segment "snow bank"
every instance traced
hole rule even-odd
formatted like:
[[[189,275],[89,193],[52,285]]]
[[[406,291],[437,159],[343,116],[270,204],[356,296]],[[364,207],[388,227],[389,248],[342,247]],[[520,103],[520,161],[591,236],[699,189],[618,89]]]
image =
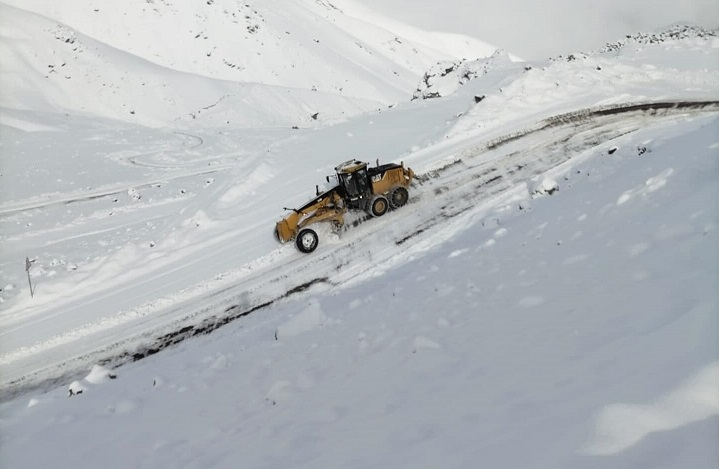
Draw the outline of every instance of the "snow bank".
[[[557,58],[547,63],[534,63],[504,80],[489,82],[482,89],[481,100],[459,119],[448,132],[448,138],[488,132],[504,125],[509,121],[520,122],[535,121],[540,117],[582,107],[609,105],[621,102],[642,102],[665,99],[669,95],[680,93],[688,99],[717,99],[714,90],[719,89],[719,70],[716,66],[716,53],[711,46],[717,35],[715,30],[685,28],[680,26],[659,34],[639,35],[618,42],[616,46],[588,53],[579,53]]]

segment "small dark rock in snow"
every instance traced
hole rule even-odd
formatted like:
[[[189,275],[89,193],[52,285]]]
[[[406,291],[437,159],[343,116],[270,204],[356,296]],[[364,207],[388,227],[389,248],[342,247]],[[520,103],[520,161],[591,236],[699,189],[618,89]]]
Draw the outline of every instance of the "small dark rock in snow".
[[[132,188],[129,188],[127,192],[130,197],[134,200],[137,201],[141,200],[142,197],[140,193],[136,189]]]
[[[637,147],[638,153],[639,157],[648,151],[646,146],[639,146]]]
[[[319,112],[317,112],[315,113],[310,116],[313,120],[317,120]]]
[[[559,186],[556,181],[550,178],[544,178],[535,188],[533,193],[533,197],[545,195],[551,195],[559,190]]]
[[[68,397],[71,397],[77,395],[82,394],[84,390],[84,388],[82,385],[79,381],[75,381],[70,384],[70,385],[68,389],[69,393],[68,392]]]
[[[610,155],[615,153],[616,152],[618,148],[616,146],[614,147],[613,147],[608,150],[608,154],[610,154]]]

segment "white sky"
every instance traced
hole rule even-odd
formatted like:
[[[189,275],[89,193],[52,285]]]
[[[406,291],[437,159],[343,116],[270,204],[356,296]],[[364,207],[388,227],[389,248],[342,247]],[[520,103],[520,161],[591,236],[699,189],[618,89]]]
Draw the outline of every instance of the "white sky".
[[[362,0],[363,4],[382,14],[425,29],[462,33],[493,44],[526,59],[542,59],[562,54],[599,48],[607,42],[614,41],[632,33],[652,31],[673,23],[687,21],[711,28],[719,27],[719,0],[543,0],[404,0]]]

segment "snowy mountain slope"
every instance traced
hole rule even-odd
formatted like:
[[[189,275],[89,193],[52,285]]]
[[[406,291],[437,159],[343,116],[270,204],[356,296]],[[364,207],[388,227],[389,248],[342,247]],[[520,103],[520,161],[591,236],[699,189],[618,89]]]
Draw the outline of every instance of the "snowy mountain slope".
[[[212,205],[206,204],[174,227],[166,238],[143,245],[133,242],[125,244],[120,240],[149,231],[140,227],[112,234],[109,255],[87,261],[67,278],[69,282],[57,281],[43,286],[43,296],[7,309],[1,316],[5,325],[0,360],[4,366],[3,381],[7,390],[42,384],[47,379],[74,373],[88,362],[108,360],[115,364],[153,352],[188,336],[209,331],[235,317],[286,296],[288,292],[319,282],[336,285],[377,273],[377,264],[400,262],[428,232],[458,223],[453,219],[478,204],[495,203],[496,196],[517,197],[533,191],[528,179],[561,164],[583,149],[610,142],[655,122],[684,120],[689,115],[717,111],[718,104],[683,107],[665,106],[606,110],[558,118],[518,139],[510,134],[505,144],[495,141],[483,150],[466,151],[450,168],[421,175],[410,206],[383,220],[375,220],[343,235],[339,245],[322,232],[326,247],[315,256],[302,256],[291,245],[209,280],[166,297],[156,298],[157,290],[148,289],[152,284],[203,281],[202,272],[231,257],[257,256],[271,239],[264,230],[238,225],[239,221],[253,217],[245,206],[231,206],[245,198],[247,191],[227,192]],[[351,255],[357,245],[376,245],[371,261]],[[166,204],[184,203],[181,213],[198,202],[181,197],[155,205],[152,213]],[[268,198],[275,200],[277,193],[253,196],[259,215]],[[75,236],[45,245],[56,250],[75,242]],[[120,220],[116,216],[111,225],[115,231]],[[82,229],[86,221],[70,223]],[[54,268],[67,263],[55,259]],[[9,239],[19,246],[23,238]],[[98,308],[104,308],[104,314],[97,319]],[[138,217],[132,212],[118,216]],[[43,235],[56,235],[56,228]],[[237,227],[227,231],[228,222]],[[72,309],[71,317],[61,314]],[[116,313],[106,308],[111,303]]]
[[[407,101],[428,66],[480,44],[461,38],[422,33],[378,17],[349,2],[271,1],[254,4],[215,0],[182,7],[170,0],[89,3],[13,2],[0,6],[2,86],[13,86],[0,102],[0,418],[1,467],[93,467],[116,464],[138,467],[469,467],[480,461],[491,467],[704,467],[712,464],[719,406],[715,399],[717,355],[717,184],[719,43],[712,34],[632,42],[615,49],[542,63],[517,63],[503,53],[447,73],[440,99]],[[271,232],[284,207],[303,205],[336,164],[350,158],[404,162],[418,173],[408,206],[373,221],[356,214],[340,237],[321,230],[320,248],[309,257],[275,241]],[[289,57],[306,65],[301,76],[281,73]],[[94,367],[97,363],[116,368],[117,379]],[[30,258],[31,296],[23,267]],[[254,64],[240,71],[232,56]]]
[[[305,88],[315,86],[323,91],[334,92],[339,90],[322,81],[326,74],[335,75],[344,79],[378,72],[384,67],[398,66],[394,84],[401,83],[401,72],[420,73],[437,59],[444,57],[465,58],[489,56],[495,48],[474,38],[450,34],[424,32],[366,11],[349,0],[333,2],[312,0],[275,0],[260,2],[221,0],[183,4],[167,1],[149,2],[138,0],[109,4],[103,3],[91,4],[78,0],[73,0],[59,4],[42,0],[14,2],[7,2],[57,20],[97,40],[169,68],[220,79]],[[346,88],[350,97],[353,84],[349,83]],[[114,21],[121,17],[120,25]],[[106,27],[114,22],[116,27]]]
[[[215,80],[167,69],[101,43],[61,25],[4,5],[0,27],[10,38],[26,33],[25,39],[0,43],[3,66],[0,78],[7,93],[3,94],[2,105],[9,109],[46,110],[61,113],[69,110],[90,116],[100,116],[153,126],[179,125],[197,119],[205,125],[223,125],[236,127],[309,125],[312,113],[321,112],[324,120],[338,119],[378,107],[378,101],[347,98],[332,94],[271,86]],[[223,108],[222,121],[215,114],[218,107]]]
[[[15,109],[83,112],[153,126],[178,125],[178,120],[200,120],[207,125],[249,126],[268,125],[306,125],[317,111],[321,120],[332,120],[407,99],[425,69],[438,60],[460,58],[459,54],[490,55],[495,48],[470,38],[450,37],[432,47],[411,41],[391,31],[345,14],[329,2],[304,1],[240,2],[224,0],[183,5],[137,0],[125,2],[89,4],[83,1],[57,2],[36,1],[6,2],[42,15],[42,17],[2,3],[0,55],[4,65],[0,81],[6,91],[0,105]],[[396,24],[413,37],[422,38],[422,32]],[[215,116],[221,108],[224,121]]]
[[[631,133],[572,154],[572,159],[534,181],[538,186],[546,179],[558,182],[559,192],[534,198],[525,190],[474,207],[408,245],[400,263],[380,264],[352,285],[305,292],[300,298],[289,298],[217,331],[121,369],[112,381],[97,369],[71,388],[85,391],[69,399],[67,386],[45,394],[25,396],[2,405],[3,450],[0,455],[3,467],[190,467],[436,467],[461,468],[469,466],[559,468],[588,467],[711,467],[716,461],[715,442],[719,427],[717,399],[717,295],[719,218],[712,202],[719,196],[716,161],[719,125],[716,115],[644,122]],[[373,264],[383,245],[381,232],[372,230],[374,247],[353,249],[354,256]],[[506,145],[525,146],[526,138]],[[538,156],[553,152],[536,148]]]
[[[444,99],[409,103],[329,126],[294,130],[286,128],[243,129],[187,128],[175,132],[119,125],[115,122],[8,110],[3,128],[3,169],[14,176],[1,185],[0,219],[3,247],[0,270],[3,279],[0,352],[4,387],[21,388],[74,373],[96,359],[127,359],[137,347],[149,351],[161,335],[228,315],[276,299],[297,286],[327,277],[327,268],[344,280],[371,274],[379,259],[394,259],[416,242],[416,231],[441,228],[443,216],[466,209],[466,200],[490,201],[495,189],[522,188],[528,179],[584,150],[657,123],[686,119],[715,111],[715,105],[678,107],[671,103],[692,99],[716,100],[717,72],[707,66],[716,56],[715,43],[687,41],[686,47],[658,45],[606,64],[607,81],[601,86],[584,78],[588,67],[585,62],[549,63],[541,73],[527,73],[523,65],[505,61]],[[403,160],[426,180],[435,170],[472,159],[471,171],[463,174],[461,165],[416,189],[414,208],[365,225],[337,241],[323,235],[322,247],[313,258],[300,257],[290,245],[279,248],[269,233],[283,206],[300,206],[336,164],[349,158]],[[373,261],[342,260],[355,243],[366,238],[378,246]],[[34,261],[31,271],[38,293],[31,299],[20,265],[27,255]],[[629,114],[606,105],[587,112],[562,113],[622,99],[629,102]],[[505,178],[491,191],[477,190],[466,180],[496,181],[495,175]],[[641,53],[654,60],[654,86],[648,88]],[[671,95],[668,106],[631,107],[633,101],[661,99]],[[547,96],[527,94],[526,89],[560,89]],[[676,63],[683,63],[687,73],[676,73]],[[474,95],[492,95],[476,105]],[[564,82],[558,87],[554,81],[561,72]],[[225,311],[239,302],[243,309]],[[544,120],[560,112],[561,118]]]

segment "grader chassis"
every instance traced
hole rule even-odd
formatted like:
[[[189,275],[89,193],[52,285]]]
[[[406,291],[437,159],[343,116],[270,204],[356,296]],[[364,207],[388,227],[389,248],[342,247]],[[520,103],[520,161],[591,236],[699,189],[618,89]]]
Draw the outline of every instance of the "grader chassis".
[[[339,230],[344,226],[344,215],[349,211],[365,211],[373,217],[383,216],[388,210],[401,207],[407,203],[409,196],[408,189],[414,177],[414,172],[402,164],[391,163],[369,167],[368,163],[356,160],[349,160],[335,167],[337,185],[322,193],[317,188],[316,197],[298,209],[287,209],[293,212],[276,223],[275,233],[278,239],[284,243],[294,239],[297,247],[303,253],[313,252],[319,244],[318,233],[309,226],[322,222],[331,223],[334,229]],[[330,182],[329,175],[326,182]]]

